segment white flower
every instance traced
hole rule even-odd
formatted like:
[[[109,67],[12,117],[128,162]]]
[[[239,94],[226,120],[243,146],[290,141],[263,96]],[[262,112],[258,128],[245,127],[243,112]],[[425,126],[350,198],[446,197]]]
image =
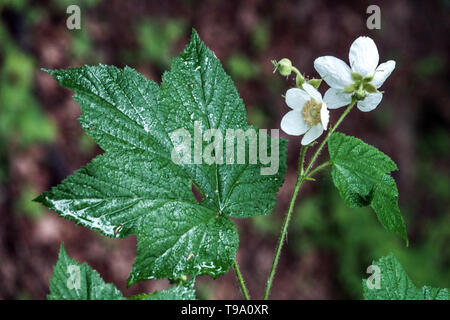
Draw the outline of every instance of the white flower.
[[[286,104],[294,110],[288,112],[282,119],[280,128],[288,134],[296,136],[304,134],[304,136],[301,141],[302,145],[307,145],[319,137],[327,127],[329,119],[329,112],[326,104],[322,99],[322,95],[314,87],[307,83],[303,83],[303,90],[296,88],[291,88],[286,93]]]
[[[360,100],[357,105],[360,110],[366,112],[373,110],[377,107],[382,98],[382,93],[377,90],[391,74],[395,67],[395,61],[391,60],[381,64],[378,67],[379,57],[377,48],[373,40],[368,37],[359,37],[351,45],[349,54],[350,68],[344,61],[332,56],[325,56],[317,58],[314,62],[314,67],[321,76],[330,87],[324,95],[324,99],[327,103],[329,109],[336,109],[348,105],[351,101],[353,95]]]

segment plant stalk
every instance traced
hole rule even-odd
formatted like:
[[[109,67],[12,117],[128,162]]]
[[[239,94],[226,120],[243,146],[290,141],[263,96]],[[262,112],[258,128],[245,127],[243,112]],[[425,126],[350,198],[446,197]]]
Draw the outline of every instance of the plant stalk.
[[[280,255],[285,239],[290,219],[293,211],[296,198],[302,184],[304,180],[302,177],[304,177],[304,162],[307,146],[302,146],[300,154],[299,166],[297,179],[293,194],[290,203],[288,211],[284,221],[280,237],[278,243],[270,273],[267,283],[264,298],[264,300],[267,300],[269,295],[273,279]]]
[[[234,263],[234,267],[239,283],[242,292],[245,299],[246,300],[250,300],[250,297],[247,289],[242,275],[240,270],[239,265],[236,258],[235,257]]]
[[[297,196],[301,186],[305,180],[307,178],[312,174],[329,165],[332,163],[329,161],[319,166],[313,170],[311,170],[314,163],[317,159],[321,151],[331,136],[356,103],[354,98],[350,104],[331,129],[314,154],[305,170],[303,164],[304,162],[305,154],[307,147],[302,146],[300,156],[300,161],[298,171],[297,181],[292,195],[288,211],[284,221],[271,269],[268,279],[264,296],[264,300],[268,299],[270,291],[282,248],[284,244],[289,224]]]
[[[314,169],[310,171],[307,178],[311,178],[312,176],[313,175],[322,169],[328,166],[332,165],[332,162],[330,161],[328,161],[318,166]]]

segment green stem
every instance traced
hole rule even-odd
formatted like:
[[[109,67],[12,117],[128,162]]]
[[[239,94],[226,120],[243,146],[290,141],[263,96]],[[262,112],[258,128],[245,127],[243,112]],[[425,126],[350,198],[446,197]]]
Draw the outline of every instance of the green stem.
[[[333,133],[356,103],[356,100],[354,99],[337,121],[335,125],[330,129],[328,134],[322,142],[314,154],[305,170],[303,166],[305,155],[307,147],[302,146],[300,157],[300,162],[296,184],[291,199],[288,211],[284,221],[274,258],[270,273],[268,278],[264,296],[264,300],[268,299],[270,291],[282,248],[284,243],[292,213],[294,208],[296,199],[301,186],[307,177],[332,163],[329,161],[319,166],[315,169],[311,170],[314,163],[318,157],[321,151]]]
[[[250,295],[249,297],[248,291],[244,282],[243,276],[242,275],[236,258],[234,261],[234,267],[241,289],[242,292],[244,296],[245,300],[250,300]]]
[[[267,300],[269,295],[274,276],[281,252],[285,239],[288,227],[294,207],[295,201],[300,188],[304,180],[304,162],[307,146],[302,146],[300,154],[299,166],[297,179],[293,194],[290,203],[289,207],[288,212],[285,218],[281,234],[278,243],[270,273],[267,282],[264,298],[264,300]]]
[[[328,141],[328,140],[343,120],[346,116],[351,110],[354,106],[357,101],[356,99],[353,99],[349,106],[346,109],[340,117],[335,124],[329,131],[327,135],[318,148],[312,158],[305,171],[308,175],[308,173],[317,159],[321,151],[325,145]]]
[[[295,73],[303,78],[303,76],[299,70],[294,66],[291,67],[292,69]]]
[[[303,175],[304,173],[304,163],[306,152],[308,148],[308,146],[302,146],[301,149],[300,153],[299,166],[299,175]],[[298,178],[297,179],[298,181]]]
[[[309,178],[317,172],[326,167],[332,165],[332,162],[330,161],[328,161],[318,166],[314,169],[309,172],[308,177]]]

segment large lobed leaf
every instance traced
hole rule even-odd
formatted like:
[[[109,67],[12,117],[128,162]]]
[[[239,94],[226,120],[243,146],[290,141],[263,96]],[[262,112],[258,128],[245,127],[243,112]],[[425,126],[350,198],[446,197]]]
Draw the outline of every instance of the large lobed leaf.
[[[367,300],[450,300],[450,293],[449,289],[443,288],[444,289],[425,286],[421,288],[417,288],[412,282],[397,259],[391,254],[384,257],[372,263],[380,268],[380,285],[379,289],[368,287],[366,278],[362,280],[364,297]]]
[[[328,146],[331,162],[332,160],[332,179],[341,196],[349,207],[357,207],[370,205],[376,213],[378,219],[383,227],[400,235],[408,242],[405,224],[398,205],[398,191],[395,181],[390,175],[391,171],[397,170],[395,163],[386,155],[376,148],[365,143],[361,140],[341,133],[335,133],[329,139]]]
[[[231,79],[224,71],[218,59],[201,41],[195,30],[182,55],[174,59],[170,71],[165,73],[160,87],[129,67],[122,69],[103,65],[47,71],[63,86],[76,92],[74,97],[83,111],[79,120],[83,128],[106,152],[64,180],[61,184],[36,199],[55,211],[61,216],[111,237],[124,237],[131,234],[138,234],[137,257],[129,279],[129,285],[141,280],[157,278],[176,278],[185,274],[193,276],[206,274],[216,277],[225,273],[232,265],[238,245],[238,233],[230,217],[240,218],[268,214],[276,203],[276,194],[283,181],[286,168],[286,141],[280,140],[279,171],[273,175],[260,175],[261,164],[176,164],[171,160],[172,144],[170,133],[182,127],[194,135],[194,121],[201,121],[203,129],[220,129],[224,136],[226,129],[248,129],[245,108]],[[191,191],[192,184],[205,196],[199,204]]]

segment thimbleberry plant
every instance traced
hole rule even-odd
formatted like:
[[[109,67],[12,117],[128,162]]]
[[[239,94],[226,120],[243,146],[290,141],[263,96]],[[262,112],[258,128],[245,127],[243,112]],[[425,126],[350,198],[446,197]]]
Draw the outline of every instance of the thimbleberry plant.
[[[136,258],[127,283],[128,287],[140,281],[168,278],[172,284],[169,289],[125,298],[113,284],[106,284],[95,270],[70,258],[62,245],[51,279],[49,299],[195,299],[195,278],[206,274],[216,279],[234,268],[244,297],[250,299],[236,256],[239,244],[239,236],[233,220],[269,214],[274,208],[277,192],[285,180],[287,141],[278,137],[278,131],[258,130],[248,124],[245,107],[231,79],[225,72],[220,62],[193,31],[190,41],[182,53],[173,60],[169,71],[165,72],[160,86],[127,66],[122,69],[104,65],[46,71],[63,86],[75,92],[74,99],[81,106],[82,114],[79,120],[83,128],[105,152],[64,180],[57,186],[39,196],[36,200],[79,225],[95,230],[108,237],[119,238],[136,235],[138,241]],[[280,128],[290,135],[302,135],[298,174],[292,197],[275,253],[264,296],[268,298],[298,193],[303,184],[314,179],[314,175],[320,170],[330,167],[332,180],[346,204],[351,207],[371,206],[383,227],[396,233],[408,242],[405,224],[398,206],[398,190],[390,173],[398,168],[386,154],[356,138],[335,131],[354,106],[365,112],[376,109],[383,95],[378,89],[395,68],[395,62],[391,61],[378,65],[378,50],[370,38],[360,37],[352,45],[350,51],[350,67],[343,61],[330,56],[317,58],[314,65],[322,79],[306,80],[299,70],[286,58],[274,63],[276,70],[286,77],[295,72],[297,87],[288,90],[285,95],[286,103],[292,110],[283,117]],[[380,259],[382,290],[374,292],[365,287],[364,294],[367,299],[388,298],[448,298],[448,291],[431,288],[416,289],[393,257]],[[329,122],[329,109],[348,106],[334,125]],[[317,157],[327,145],[330,160],[316,166]],[[323,97],[318,89],[323,79],[330,87]],[[325,137],[314,150],[315,140],[325,133]],[[312,153],[307,163],[307,154],[311,147]]]

